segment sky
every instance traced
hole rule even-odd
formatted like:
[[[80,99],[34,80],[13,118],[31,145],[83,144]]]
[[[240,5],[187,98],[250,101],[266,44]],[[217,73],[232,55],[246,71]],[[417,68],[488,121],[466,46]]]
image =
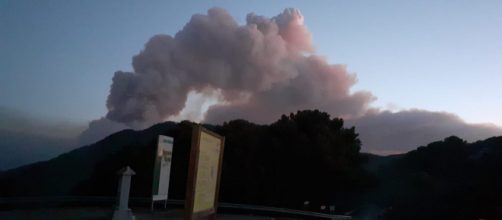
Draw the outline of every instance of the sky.
[[[359,80],[353,89],[370,91],[378,97],[373,106],[394,110],[398,109],[421,108],[431,110],[453,112],[468,122],[492,123],[502,125],[502,59],[502,18],[499,13],[502,9],[501,1],[422,1],[418,2],[388,1],[320,1],[315,4],[304,1],[254,1],[248,4],[235,1],[150,1],[146,2],[134,1],[84,1],[0,1],[0,105],[44,117],[81,122],[92,120],[101,116],[106,112],[105,104],[113,73],[118,70],[131,70],[131,57],[139,52],[150,37],[160,33],[172,35],[182,28],[193,13],[206,13],[207,9],[215,6],[224,8],[241,23],[245,23],[245,16],[250,12],[271,17],[290,7],[298,8],[305,17],[305,22],[312,34],[315,49],[333,63],[346,64],[350,72],[356,73]]]
[[[311,34],[315,53],[325,58],[329,63],[346,65],[347,71],[357,76],[357,82],[350,91],[370,91],[377,99],[371,103],[371,107],[394,112],[417,109],[452,113],[467,123],[487,123],[502,126],[502,36],[502,1],[352,1],[170,1],[28,1],[0,1],[0,106],[7,112],[18,112],[37,118],[69,124],[84,124],[102,117],[107,114],[106,102],[114,74],[117,70],[132,71],[132,57],[140,53],[152,36],[159,34],[173,35],[183,28],[194,14],[206,14],[211,7],[221,7],[230,13],[240,25],[245,24],[248,12],[273,18],[287,8],[295,8],[303,13],[305,25]]]

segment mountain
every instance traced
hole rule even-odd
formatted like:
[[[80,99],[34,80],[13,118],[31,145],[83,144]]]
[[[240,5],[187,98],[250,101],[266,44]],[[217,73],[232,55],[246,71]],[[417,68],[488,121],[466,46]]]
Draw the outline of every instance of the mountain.
[[[37,161],[47,160],[74,148],[75,144],[72,140],[63,138],[48,137],[41,135],[21,133],[13,131],[3,130],[0,129],[0,170],[5,170],[14,168],[24,164],[28,164]]]
[[[234,120],[219,126],[203,125],[207,128],[226,137],[220,196],[222,201],[299,208],[307,200],[315,204],[337,203],[338,198],[359,194],[360,185],[364,185],[369,177],[362,168],[359,153],[361,143],[357,138],[354,128],[343,128],[343,119],[331,118],[328,114],[317,111],[300,111],[295,114],[284,115],[275,123],[268,125],[258,125],[242,120]],[[61,155],[51,160],[37,163],[0,173],[0,197],[23,196],[70,195],[103,196],[114,196],[116,192],[117,177],[114,173],[122,167],[128,165],[138,174],[134,176],[131,192],[132,196],[149,196],[151,191],[154,153],[158,135],[167,135],[175,138],[174,143],[170,192],[170,198],[177,199],[184,199],[192,128],[193,124],[187,121],[177,123],[169,122],[158,124],[142,131],[124,130],[114,134],[94,144],[83,147]]]
[[[38,161],[48,160],[60,154],[78,148],[75,138],[85,127],[77,122],[59,121],[59,120],[32,115],[21,111],[4,107],[0,105],[0,170],[6,170]]]
[[[100,172],[100,164],[103,163],[117,155],[137,149],[144,151],[150,150],[147,146],[151,146],[153,153],[153,145],[159,129],[169,129],[176,124],[168,122],[142,131],[124,130],[111,135],[100,141],[92,145],[85,146],[60,155],[53,159],[47,161],[35,163],[0,173],[0,196],[4,197],[19,196],[46,196],[77,195],[81,193],[77,190],[90,179],[95,173]],[[115,171],[109,174],[114,175]]]
[[[226,137],[220,193],[220,201],[227,202],[297,208],[307,208],[318,211],[315,207],[324,204],[333,204],[339,212],[348,212],[361,219],[374,219],[380,217],[387,219],[500,219],[502,208],[502,137],[495,137],[473,143],[469,143],[455,136],[423,146],[404,154],[387,156],[379,156],[360,152],[361,143],[354,127],[346,128],[342,119],[332,118],[326,113],[308,110],[286,115],[270,125],[259,125],[243,120],[235,120],[219,125],[203,125],[209,129]],[[167,135],[175,138],[174,142],[170,190],[169,194],[171,199],[184,199],[192,128],[194,124],[188,121],[178,123],[170,122],[158,124],[142,131],[124,130],[111,135],[96,143],[68,152],[50,160],[0,172],[0,197],[81,195],[86,196],[115,196],[118,177],[114,172],[128,164],[138,174],[133,177],[131,192],[132,196],[148,197],[151,192],[154,153],[158,135]],[[303,206],[304,201],[310,201],[310,208]]]
[[[455,136],[451,136],[441,141],[434,142],[416,149],[405,154],[382,157],[374,155],[366,155],[368,162],[364,167],[377,178],[376,188],[366,195],[361,204],[360,215],[365,216],[383,215],[383,219],[502,219],[502,151],[502,137],[494,137],[472,143],[467,142]],[[375,214],[374,206],[378,207]]]

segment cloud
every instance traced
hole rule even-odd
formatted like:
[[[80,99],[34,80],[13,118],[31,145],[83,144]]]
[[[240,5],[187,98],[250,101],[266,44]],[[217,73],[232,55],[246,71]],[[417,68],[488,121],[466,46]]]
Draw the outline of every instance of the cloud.
[[[420,110],[393,112],[371,109],[371,103],[377,98],[369,91],[350,91],[357,80],[355,74],[349,72],[345,65],[331,64],[315,52],[311,35],[304,23],[304,17],[297,9],[287,9],[278,15],[270,18],[251,13],[247,15],[246,23],[241,25],[224,9],[212,8],[205,14],[194,14],[182,30],[173,35],[155,35],[147,42],[144,49],[132,59],[133,72],[116,71],[106,103],[108,111],[105,117],[90,123],[89,129],[81,135],[82,143],[91,143],[123,128],[143,128],[168,119],[180,120],[189,119],[211,123],[217,123],[240,118],[259,123],[271,123],[282,115],[304,109],[317,109],[347,120],[349,125],[354,125],[360,134],[366,151],[386,154],[405,152],[416,147],[454,134],[471,141],[501,134],[500,128],[490,125],[464,123],[458,116],[449,113]]]
[[[454,135],[459,137],[468,141],[475,141],[489,137],[502,135],[502,128],[496,126],[491,124],[468,124],[455,114],[444,112],[434,112],[425,110],[414,109],[396,112],[384,111],[369,111],[365,116],[347,121],[348,126],[355,126],[357,131],[360,135],[363,145],[362,150],[379,154],[390,154],[403,153],[434,141],[442,140],[446,137]]]
[[[83,124],[45,119],[3,107],[0,106],[0,170],[12,168],[37,161],[49,159],[59,154],[77,147],[76,137],[86,128]]]
[[[30,135],[40,136],[59,139],[71,139],[77,136],[85,129],[85,125],[78,123],[66,121],[60,121],[56,120],[46,119],[4,107],[0,106],[0,131],[7,131],[15,133]]]
[[[82,132],[78,138],[78,143],[81,145],[85,145],[92,144],[104,138],[109,135],[114,133],[125,129],[129,129],[129,127],[121,123],[115,122],[110,120],[106,118],[101,118],[96,120],[91,121],[88,128]]]
[[[133,58],[133,72],[116,71],[107,101],[108,113],[105,118],[135,127],[144,127],[177,115],[184,109],[190,92],[209,93],[217,93],[221,104],[212,106],[206,114],[206,122],[219,122],[237,118],[246,118],[258,122],[265,122],[273,120],[285,112],[308,108],[317,108],[337,115],[354,116],[362,114],[368,104],[375,98],[368,92],[357,92],[353,94],[348,90],[357,80],[353,74],[348,73],[344,65],[331,65],[323,58],[315,54],[311,41],[311,35],[304,24],[304,18],[297,9],[287,9],[273,18],[248,13],[246,25],[240,25],[225,10],[218,8],[211,8],[206,15],[194,14],[185,27],[173,36],[159,35],[152,37],[146,44],[144,50]],[[199,111],[198,116],[205,113]],[[192,109],[192,115],[197,115]]]

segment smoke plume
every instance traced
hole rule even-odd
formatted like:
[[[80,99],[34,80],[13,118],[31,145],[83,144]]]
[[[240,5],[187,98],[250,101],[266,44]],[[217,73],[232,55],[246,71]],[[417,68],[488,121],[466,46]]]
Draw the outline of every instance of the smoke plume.
[[[133,58],[134,72],[116,71],[107,102],[108,113],[106,118],[135,127],[143,127],[177,115],[183,110],[189,93],[194,92],[215,96],[222,103],[209,108],[206,117],[207,122],[220,122],[231,119],[244,118],[257,122],[269,122],[279,117],[282,113],[299,109],[314,108],[349,117],[361,115],[373,97],[369,92],[350,93],[349,89],[356,81],[355,75],[349,74],[344,65],[331,65],[323,58],[314,54],[310,33],[304,24],[304,18],[297,9],[287,9],[272,19],[248,13],[246,25],[240,25],[224,9],[214,8],[208,11],[207,15],[196,14],[174,37],[167,35],[158,35],[151,38],[146,44],[144,50]]]
[[[382,111],[368,111],[363,117],[347,120],[348,126],[355,126],[357,131],[360,135],[363,145],[364,150],[378,154],[389,154],[404,153],[414,149],[420,146],[424,146],[432,142],[441,140],[452,135],[457,136],[470,142],[488,138],[494,136],[502,135],[502,128],[496,126],[491,124],[473,124],[467,123],[455,114],[444,112],[436,112],[414,109],[396,112]]]
[[[78,143],[75,139],[85,128],[85,124],[76,122],[64,121],[35,115],[14,109],[0,106],[0,171],[35,162],[49,159],[69,150],[76,148]]]
[[[106,117],[92,122],[88,130],[81,135],[81,143],[90,143],[123,128],[141,128],[170,119],[193,119],[216,123],[241,118],[257,123],[271,123],[282,115],[304,109],[317,109],[348,120],[348,125],[355,125],[361,136],[364,151],[370,151],[384,154],[406,152],[414,147],[452,135],[458,135],[469,140],[475,140],[502,133],[500,127],[468,124],[453,114],[414,110],[393,113],[374,109],[368,107],[375,98],[370,92],[362,91],[350,92],[357,80],[354,74],[349,73],[344,65],[329,64],[323,57],[316,54],[311,41],[311,35],[304,24],[304,18],[297,9],[287,9],[275,17],[269,18],[251,13],[247,15],[246,24],[240,25],[224,9],[212,8],[205,14],[195,14],[185,26],[176,35],[156,35],[147,42],[144,49],[132,59],[133,72],[119,71],[115,73],[106,105],[108,109]]]

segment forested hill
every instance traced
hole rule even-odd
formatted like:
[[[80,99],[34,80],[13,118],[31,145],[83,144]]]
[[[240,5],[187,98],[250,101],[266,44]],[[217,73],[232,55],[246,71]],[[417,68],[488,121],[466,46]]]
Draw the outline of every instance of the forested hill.
[[[440,141],[434,142],[402,155],[398,155],[383,157],[371,155],[364,155],[369,159],[365,166],[378,180],[376,187],[363,199],[359,209],[361,215],[375,216],[379,213],[364,213],[371,209],[385,215],[385,219],[502,219],[502,137],[494,137],[473,143],[468,143],[458,137],[452,136]]]
[[[371,182],[360,165],[360,143],[354,128],[344,128],[342,119],[332,118],[326,113],[315,111],[300,111],[294,114],[285,115],[271,125],[258,125],[242,120],[231,121],[220,126],[206,125],[204,126],[226,137],[220,196],[221,201],[299,208],[307,200],[316,205],[320,204],[335,203],[356,194],[366,185]],[[0,176],[0,196],[87,195],[114,196],[116,192],[117,177],[115,171],[129,164],[137,174],[133,179],[132,196],[149,196],[151,191],[154,151],[158,135],[166,135],[174,137],[173,159],[170,189],[170,196],[174,199],[184,199],[192,126],[192,122],[184,121],[180,123],[169,122],[158,124],[142,131],[125,130],[114,134],[94,144],[80,148],[45,162],[41,162],[4,172]]]
[[[342,119],[334,118],[323,112],[307,110],[284,116],[270,125],[259,125],[243,120],[235,120],[219,125],[203,125],[209,129],[226,137],[220,196],[220,201],[225,202],[266,205],[301,209],[304,201],[309,201],[312,210],[322,204],[334,204],[339,212],[350,212],[359,217],[384,215],[386,219],[473,219],[480,218],[497,219],[502,211],[502,137],[495,137],[469,144],[454,136],[419,148],[406,154],[384,157],[360,153],[361,143],[357,136],[357,128],[345,128]],[[132,196],[148,197],[151,192],[154,153],[158,135],[167,135],[175,138],[174,144],[169,198],[184,199],[193,122],[184,121],[179,123],[169,122],[158,124],[142,131],[122,130],[94,144],[77,149],[45,162],[41,162],[0,173],[0,197],[83,195],[87,196],[115,196],[117,183],[116,170],[128,165],[137,172],[132,181]]]

